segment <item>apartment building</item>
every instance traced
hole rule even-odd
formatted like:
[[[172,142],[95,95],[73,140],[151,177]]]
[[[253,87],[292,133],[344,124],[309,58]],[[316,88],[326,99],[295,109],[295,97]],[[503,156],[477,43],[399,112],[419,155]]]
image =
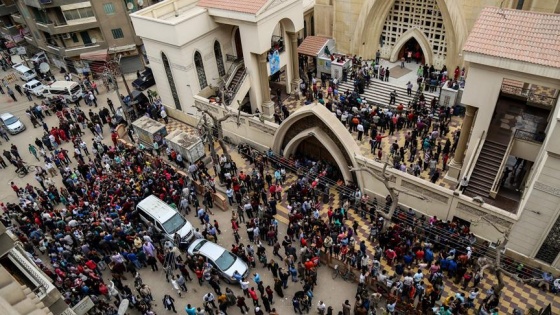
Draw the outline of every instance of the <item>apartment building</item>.
[[[24,41],[24,34],[28,33],[28,30],[25,25],[15,22],[11,15],[18,13],[18,8],[15,0],[0,0],[0,40],[7,48],[11,48],[15,46],[20,42]]]
[[[29,50],[45,51],[54,65],[72,72],[79,73],[90,70],[89,65],[94,61],[101,61],[120,56],[123,72],[134,72],[144,67],[144,60],[142,52],[142,41],[136,35],[129,17],[130,13],[152,4],[155,0],[103,0],[95,1],[73,0],[18,0],[17,5],[18,13],[12,13],[8,20],[29,27],[29,33],[24,36],[25,41],[31,46]],[[2,10],[0,6],[0,15]]]

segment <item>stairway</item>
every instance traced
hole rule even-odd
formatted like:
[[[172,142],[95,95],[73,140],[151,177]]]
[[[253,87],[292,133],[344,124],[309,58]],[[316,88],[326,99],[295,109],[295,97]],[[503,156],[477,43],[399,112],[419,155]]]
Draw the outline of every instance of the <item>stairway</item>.
[[[467,196],[473,196],[489,197],[489,193],[491,189],[501,165],[505,153],[507,149],[507,145],[502,144],[488,140],[486,140],[481,150],[469,180],[468,186],[465,192]]]
[[[6,304],[2,303],[4,307],[8,307],[19,314],[38,315],[52,315],[52,313],[27,286],[21,285],[9,274],[7,270],[0,266],[0,299],[6,302]],[[10,309],[4,310],[10,315]]]
[[[235,91],[237,86],[241,81],[242,80],[245,73],[245,68],[243,67],[239,67],[236,72],[230,84],[229,84],[227,88],[228,90],[230,89]]]
[[[409,102],[413,102],[416,91],[414,88],[411,96],[407,96],[407,91],[405,86],[402,87],[378,80],[379,79],[371,79],[369,87],[364,88],[364,93],[360,95],[367,100],[369,104],[388,106],[390,99],[390,94],[394,89],[397,93],[396,104],[391,106],[394,107],[400,103],[401,103],[406,107]],[[339,83],[339,93],[345,93],[348,89],[351,93],[354,89],[353,82],[349,80],[350,81]],[[427,108],[430,105],[433,98],[437,97],[437,94],[424,92]]]

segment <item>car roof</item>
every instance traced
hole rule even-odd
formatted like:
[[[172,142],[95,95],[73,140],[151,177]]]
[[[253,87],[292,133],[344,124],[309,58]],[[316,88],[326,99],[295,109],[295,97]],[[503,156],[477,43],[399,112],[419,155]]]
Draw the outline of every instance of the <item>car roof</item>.
[[[32,85],[38,83],[42,83],[37,80],[33,79],[34,80],[31,80],[25,83],[24,86],[27,85]]]
[[[204,244],[199,248],[198,252],[193,253],[196,254],[201,254],[206,257],[214,261],[218,259],[223,253],[226,249],[210,241],[203,239],[198,239],[193,242],[189,247],[189,252],[192,252],[197,245],[202,242],[204,242]]]
[[[150,195],[138,203],[138,206],[144,209],[156,218],[159,222],[164,223],[172,217],[177,212],[166,203],[154,195]],[[174,210],[169,212],[169,209]]]
[[[4,113],[0,115],[0,117],[3,121],[4,120],[12,117],[15,116],[10,113]]]

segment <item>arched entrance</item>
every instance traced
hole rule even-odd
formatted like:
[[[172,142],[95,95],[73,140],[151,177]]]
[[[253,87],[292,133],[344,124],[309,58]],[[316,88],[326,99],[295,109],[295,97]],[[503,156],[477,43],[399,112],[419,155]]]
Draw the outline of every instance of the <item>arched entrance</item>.
[[[414,53],[420,53],[419,57],[423,59],[423,63],[433,65],[433,52],[431,48],[430,43],[423,32],[419,29],[415,28],[411,29],[400,36],[394,45],[390,57],[390,61],[394,62],[398,60],[410,49],[414,51]]]
[[[422,49],[416,39],[413,37],[408,40],[401,48],[398,53],[398,60],[404,57],[408,62],[414,62],[422,64],[425,64],[425,58]]]
[[[281,154],[287,158],[299,154],[310,156],[318,157],[326,161],[330,161],[336,163],[336,167],[340,173],[339,177],[343,178],[346,181],[351,181],[356,182],[361,185],[361,178],[352,174],[349,170],[349,166],[357,166],[354,155],[355,153],[360,152],[360,148],[350,134],[342,124],[330,111],[320,104],[313,104],[300,109],[286,119],[280,126],[275,134],[272,149],[277,154]]]
[[[438,68],[446,64],[448,68],[453,68],[462,62],[459,54],[468,35],[467,26],[461,6],[458,1],[432,0],[364,0],[357,20],[351,47],[352,52],[366,58],[373,58],[379,49],[383,58],[387,58],[392,52],[399,37],[402,37],[402,33],[413,28],[420,28],[428,35],[431,44],[427,47],[432,47],[434,51],[434,60],[429,64],[434,64]],[[422,49],[425,54],[426,49]]]
[[[234,40],[235,44],[236,55],[238,59],[242,59],[243,57],[243,52],[242,45],[239,28],[236,28],[234,36]]]

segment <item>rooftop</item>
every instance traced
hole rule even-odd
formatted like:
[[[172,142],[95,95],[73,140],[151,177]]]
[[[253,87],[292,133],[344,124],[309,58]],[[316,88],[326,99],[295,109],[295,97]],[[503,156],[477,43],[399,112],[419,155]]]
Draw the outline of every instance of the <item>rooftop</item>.
[[[530,63],[557,68],[560,68],[560,15],[509,9],[503,9],[495,7],[488,7],[483,9],[464,46],[463,51]]]
[[[315,57],[320,53],[322,48],[326,45],[330,38],[318,36],[307,36],[299,46],[298,49],[298,53],[301,54]]]
[[[219,9],[244,13],[252,14],[256,14],[269,0],[201,0],[198,2],[198,6],[202,7]]]

